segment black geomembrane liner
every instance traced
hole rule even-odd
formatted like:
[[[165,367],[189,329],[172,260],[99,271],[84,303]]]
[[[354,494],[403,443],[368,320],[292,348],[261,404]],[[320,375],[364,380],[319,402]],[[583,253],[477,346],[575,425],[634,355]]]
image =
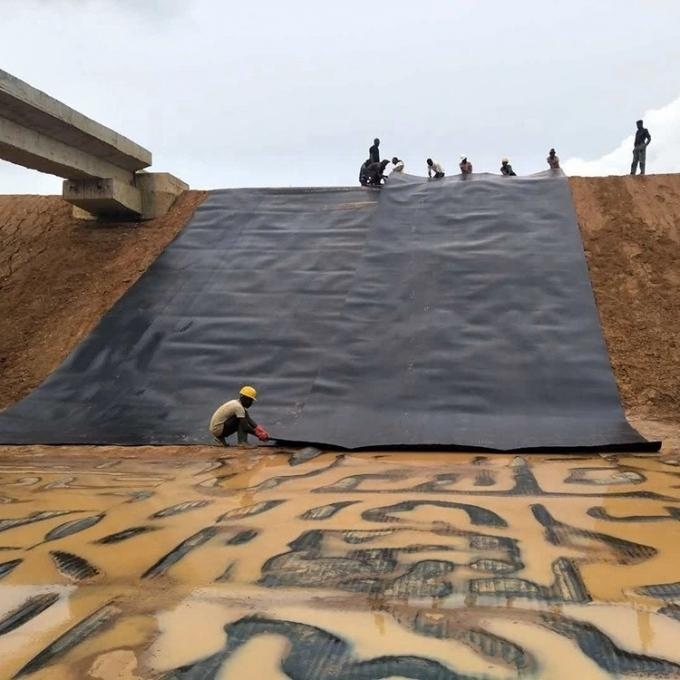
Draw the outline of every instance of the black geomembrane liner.
[[[250,414],[281,441],[342,447],[483,448],[496,450],[609,448],[656,449],[659,443],[645,441],[625,420],[600,329],[568,182],[560,173],[545,173],[523,179],[481,175],[432,181],[406,175],[392,177],[384,189],[247,189],[212,191],[182,232],[55,373],[25,399],[0,415],[0,443],[193,444],[212,442],[207,426],[212,411],[246,383],[256,386],[260,397]]]

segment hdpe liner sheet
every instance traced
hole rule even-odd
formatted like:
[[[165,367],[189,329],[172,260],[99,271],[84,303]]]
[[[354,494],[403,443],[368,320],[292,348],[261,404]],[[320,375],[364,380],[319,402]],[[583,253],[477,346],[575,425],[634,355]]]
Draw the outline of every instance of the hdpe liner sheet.
[[[250,413],[280,441],[352,448],[383,447],[430,447],[511,449],[656,448],[629,426],[623,415],[599,325],[568,184],[565,178],[550,173],[528,178],[503,178],[485,175],[430,181],[405,175],[392,177],[384,189],[233,190],[213,191],[186,228],[56,372],[32,394],[0,416],[0,441],[7,443],[178,444],[211,442],[207,427],[211,412],[246,383],[256,385],[261,397]]]

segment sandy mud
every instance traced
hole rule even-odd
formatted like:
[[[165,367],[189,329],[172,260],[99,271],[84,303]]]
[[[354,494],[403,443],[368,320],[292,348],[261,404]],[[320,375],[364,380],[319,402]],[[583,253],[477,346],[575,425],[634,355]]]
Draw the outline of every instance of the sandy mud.
[[[82,678],[132,679],[351,678],[549,678],[680,677],[680,583],[680,471],[655,455],[541,456],[389,453],[303,456],[273,450],[120,448],[8,448],[0,449],[0,676],[58,680]]]

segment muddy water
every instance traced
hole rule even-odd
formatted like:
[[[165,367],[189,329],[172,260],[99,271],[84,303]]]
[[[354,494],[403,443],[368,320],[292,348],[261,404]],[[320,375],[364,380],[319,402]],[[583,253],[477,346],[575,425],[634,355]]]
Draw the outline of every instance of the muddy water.
[[[536,677],[550,679],[644,677],[680,678],[680,472],[650,456],[531,456],[443,454],[324,454],[303,462],[270,450],[193,455],[108,448],[97,455],[65,449],[5,450],[0,456],[0,678],[136,680],[150,678],[174,680],[410,678],[429,679]]]

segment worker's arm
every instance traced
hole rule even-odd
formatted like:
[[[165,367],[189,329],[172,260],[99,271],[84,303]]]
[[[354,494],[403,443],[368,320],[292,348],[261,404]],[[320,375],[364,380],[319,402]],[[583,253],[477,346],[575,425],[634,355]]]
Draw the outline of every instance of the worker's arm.
[[[251,434],[255,434],[255,430],[257,425],[247,413],[244,418],[238,418],[238,423],[239,429],[246,433]]]
[[[243,431],[249,434],[253,434],[262,441],[265,441],[269,439],[269,435],[263,427],[259,425],[246,413],[246,415],[243,419]]]
[[[428,167],[428,178],[431,178],[432,176],[432,171],[431,167]]]
[[[645,146],[648,146],[651,142],[651,135],[648,130],[646,130],[645,141]]]

